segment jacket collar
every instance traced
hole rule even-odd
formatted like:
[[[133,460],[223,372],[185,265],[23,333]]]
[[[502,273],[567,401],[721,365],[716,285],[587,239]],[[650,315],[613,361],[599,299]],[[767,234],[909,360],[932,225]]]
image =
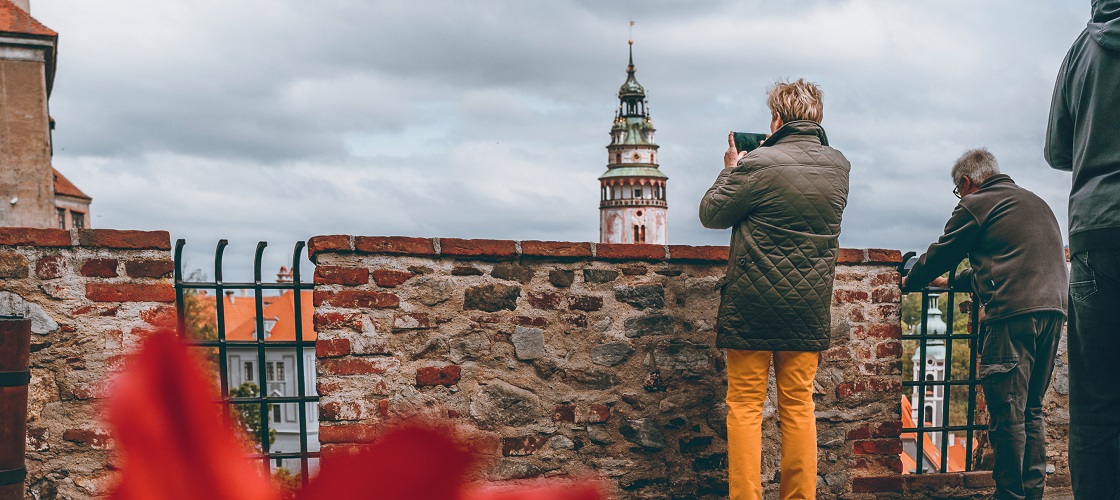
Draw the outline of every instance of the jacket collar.
[[[982,190],[988,187],[992,186],[996,184],[1007,182],[1014,184],[1014,182],[1010,176],[1006,174],[997,174],[988,178],[980,184],[979,189]]]
[[[778,130],[764,141],[760,146],[772,146],[778,143],[793,140],[818,140],[822,145],[827,146],[828,142],[826,134],[823,128],[816,122],[805,120],[797,120],[785,124]]]

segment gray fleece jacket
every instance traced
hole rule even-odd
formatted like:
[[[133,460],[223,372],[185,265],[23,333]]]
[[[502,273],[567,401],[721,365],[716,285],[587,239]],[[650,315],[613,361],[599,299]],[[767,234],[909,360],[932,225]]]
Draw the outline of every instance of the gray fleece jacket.
[[[1120,248],[1120,0],[1093,0],[1092,5],[1092,19],[1070,49],[1063,63],[1055,85],[1045,147],[1045,159],[1055,169],[1073,171],[1073,181],[1069,204],[1070,252],[1075,253],[1095,249]]]

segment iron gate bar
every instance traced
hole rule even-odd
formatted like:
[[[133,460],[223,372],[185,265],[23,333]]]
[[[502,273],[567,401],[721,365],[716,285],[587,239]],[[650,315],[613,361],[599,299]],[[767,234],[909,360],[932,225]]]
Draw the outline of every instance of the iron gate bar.
[[[986,424],[976,424],[975,417],[979,382],[976,377],[978,342],[978,308],[970,308],[970,327],[966,334],[955,333],[953,327],[956,311],[956,295],[964,292],[958,289],[955,279],[955,273],[951,274],[948,287],[926,287],[921,290],[920,328],[917,334],[903,334],[902,341],[918,341],[917,353],[919,357],[918,380],[903,381],[902,386],[917,391],[917,404],[915,427],[901,429],[901,433],[914,432],[916,437],[915,474],[925,473],[924,437],[938,432],[942,438],[939,444],[940,452],[939,472],[948,472],[948,432],[961,431],[966,433],[964,469],[970,472],[974,467],[973,455],[974,451],[973,440],[976,432],[988,429]],[[946,334],[930,334],[927,323],[931,296],[947,293]],[[927,373],[926,360],[928,343],[932,340],[943,340],[945,349],[944,366],[944,380],[926,380]],[[942,388],[941,400],[943,405],[941,412],[943,420],[939,426],[926,425],[926,391],[938,387]],[[968,387],[964,425],[950,425],[952,387]],[[959,379],[960,374],[954,376],[952,360],[955,340],[969,340],[969,366],[967,376]],[[900,272],[905,276],[913,261],[913,252],[904,256]]]
[[[314,289],[313,283],[303,283],[300,270],[300,257],[306,243],[302,241],[297,242],[292,253],[292,282],[264,283],[262,277],[262,258],[267,242],[259,242],[254,253],[254,282],[223,282],[224,249],[229,245],[226,239],[219,240],[215,251],[214,270],[215,282],[185,282],[182,270],[182,256],[185,240],[177,239],[174,255],[177,318],[180,337],[191,347],[217,348],[223,414],[229,419],[231,405],[257,405],[260,417],[261,452],[247,455],[248,459],[262,461],[267,472],[271,474],[271,460],[299,459],[301,481],[305,486],[309,479],[309,459],[321,457],[319,451],[309,451],[308,441],[307,404],[318,404],[318,395],[308,395],[305,379],[307,372],[304,362],[304,349],[314,346],[314,341],[305,341],[303,329],[302,291]],[[264,290],[293,291],[295,327],[295,341],[266,341],[263,314]],[[255,333],[253,340],[227,340],[226,334],[224,298],[226,290],[251,289],[254,295]],[[195,339],[187,337],[185,310],[185,294],[187,290],[215,290],[216,339]],[[228,351],[230,347],[256,348],[258,394],[254,397],[235,397],[230,395]],[[281,404],[295,404],[299,410],[299,452],[272,452],[268,437],[271,425],[271,406]],[[268,387],[266,354],[270,349],[294,348],[296,352],[296,396],[272,396]]]

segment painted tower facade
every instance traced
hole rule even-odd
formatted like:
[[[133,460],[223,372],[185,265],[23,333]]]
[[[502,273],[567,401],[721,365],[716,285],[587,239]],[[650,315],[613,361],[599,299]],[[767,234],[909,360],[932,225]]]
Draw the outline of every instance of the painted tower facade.
[[[610,133],[612,142],[607,146],[608,156],[607,170],[600,178],[600,243],[633,243],[666,244],[668,240],[667,229],[666,176],[658,169],[657,156],[658,147],[654,141],[654,133],[644,89],[636,80],[633,59],[633,40],[629,40],[630,56],[626,80],[619,90],[620,103]]]

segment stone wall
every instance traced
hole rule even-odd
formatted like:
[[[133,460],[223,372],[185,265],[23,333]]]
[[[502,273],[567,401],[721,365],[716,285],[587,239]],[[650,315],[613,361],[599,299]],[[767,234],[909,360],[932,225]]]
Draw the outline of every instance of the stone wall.
[[[493,459],[484,476],[496,480],[596,472],[616,483],[620,498],[719,498],[726,495],[725,386],[723,354],[713,346],[716,306],[727,257],[727,247],[705,247],[379,237],[323,236],[311,239],[308,254],[316,264],[315,321],[318,332],[318,389],[322,399],[320,437],[326,459],[375,434],[384,422],[420,414],[453,419],[468,433],[473,450]],[[833,345],[824,354],[815,387],[820,441],[820,498],[859,498],[860,479],[900,474],[901,329],[896,251],[845,249],[838,265],[833,308]],[[765,450],[778,450],[776,412],[772,391],[765,411]],[[777,490],[778,453],[765,453],[763,472],[767,491]]]
[[[125,353],[156,326],[174,327],[174,291],[168,232],[97,230],[69,231],[53,229],[0,228],[0,314],[30,315],[32,321],[27,448],[28,496],[32,498],[85,498],[104,493],[111,477],[110,437],[98,419],[99,401],[106,395],[109,376],[120,367]]]

